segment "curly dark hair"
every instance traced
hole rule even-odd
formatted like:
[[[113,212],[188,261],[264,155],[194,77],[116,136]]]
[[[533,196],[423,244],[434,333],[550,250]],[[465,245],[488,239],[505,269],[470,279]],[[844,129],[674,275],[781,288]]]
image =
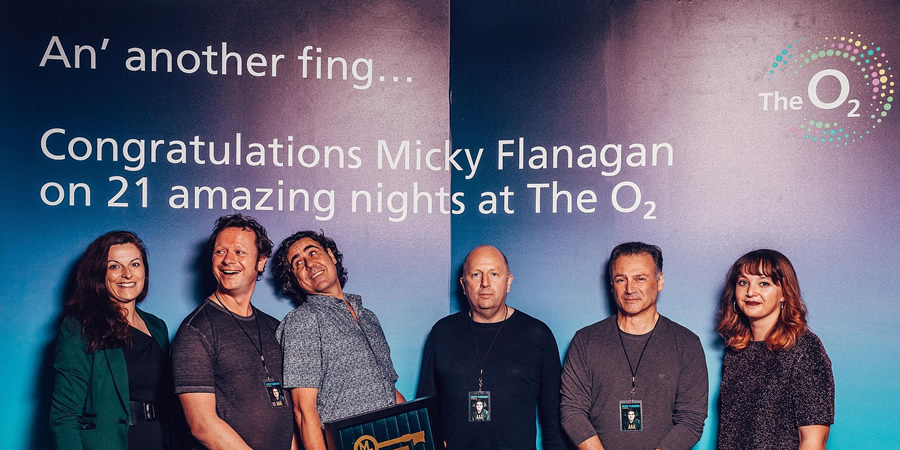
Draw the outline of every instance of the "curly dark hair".
[[[140,252],[145,273],[143,289],[134,302],[139,303],[146,297],[149,287],[150,274],[146,247],[134,232],[126,231],[111,231],[99,237],[90,244],[80,259],[75,272],[73,293],[66,303],[64,309],[64,314],[77,320],[82,326],[82,334],[88,345],[87,351],[117,348],[130,348],[132,340],[127,321],[121,308],[110,300],[110,294],[106,285],[106,279],[109,250],[113,245],[134,244]]]
[[[219,233],[227,228],[238,228],[242,230],[250,230],[256,235],[257,259],[264,257],[268,258],[272,255],[273,244],[268,236],[265,228],[254,218],[237,213],[237,214],[222,216],[217,219],[212,233],[207,243],[207,253],[212,254],[216,239]],[[258,278],[262,276],[263,272],[258,270]]]
[[[335,265],[337,274],[341,287],[344,287],[348,279],[348,273],[343,264],[343,256],[332,239],[324,235],[323,231],[306,230],[297,232],[282,241],[275,254],[272,268],[277,286],[280,292],[289,297],[299,305],[306,301],[307,294],[299,285],[291,269],[290,261],[287,260],[288,252],[292,245],[304,238],[310,238],[327,250],[331,251],[336,261]]]

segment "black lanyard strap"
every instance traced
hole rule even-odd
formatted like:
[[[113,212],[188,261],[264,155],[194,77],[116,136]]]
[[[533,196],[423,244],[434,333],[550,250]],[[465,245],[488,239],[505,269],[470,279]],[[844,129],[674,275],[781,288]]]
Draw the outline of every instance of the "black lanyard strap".
[[[475,346],[480,365],[479,369],[478,386],[478,391],[482,391],[483,377],[483,368],[493,346],[508,317],[508,305],[505,305],[505,313],[504,318],[501,322],[489,346],[484,358],[481,358],[480,352],[475,334],[474,323],[474,318],[470,312],[469,316],[470,320],[469,322],[472,332],[472,336]]]
[[[253,314],[258,334],[259,346],[253,341],[249,334],[244,328],[233,312],[226,307],[219,297],[217,292],[214,293],[215,298],[222,307],[224,309],[228,312],[253,346],[259,355],[261,362],[267,378],[269,378],[269,374],[267,368],[263,351],[263,342],[261,338],[261,332],[258,320],[258,314],[256,314],[255,309],[251,304],[250,306],[252,315]]]
[[[617,322],[616,326],[622,348],[629,366],[632,377],[631,399],[634,400],[636,381],[636,374],[639,369],[644,353],[650,341],[658,323],[658,316],[657,320],[650,332],[649,336],[645,342],[636,365],[633,367],[624,344],[624,340],[622,336],[622,331]]]

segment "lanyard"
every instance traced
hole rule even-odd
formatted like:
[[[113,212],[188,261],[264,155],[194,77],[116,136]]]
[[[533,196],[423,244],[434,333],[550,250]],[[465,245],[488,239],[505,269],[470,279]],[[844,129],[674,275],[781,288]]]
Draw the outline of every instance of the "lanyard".
[[[218,302],[231,316],[253,346],[259,355],[261,362],[267,378],[269,378],[269,374],[267,368],[263,351],[263,342],[261,338],[261,332],[258,320],[258,316],[255,312],[255,308],[251,305],[251,311],[254,315],[254,322],[255,322],[258,334],[259,346],[253,341],[249,334],[244,328],[233,312],[230,311],[223,303],[216,292],[214,292],[215,298]]]
[[[636,381],[636,375],[643,357],[645,351],[651,339],[656,326],[658,323],[658,317],[655,324],[643,346],[638,360],[636,366],[632,366],[631,362],[624,344],[624,340],[622,336],[622,332],[617,323],[616,326],[620,340],[621,345],[627,361],[629,365],[629,367],[632,377],[631,399],[634,400]]]
[[[475,334],[474,323],[474,319],[470,312],[469,316],[470,320],[469,322],[472,332],[472,336],[475,346],[480,365],[479,369],[478,386],[478,390],[482,392],[483,376],[483,368],[493,346],[508,317],[508,305],[504,305],[506,306],[504,318],[501,322],[489,346],[484,358],[482,359]]]

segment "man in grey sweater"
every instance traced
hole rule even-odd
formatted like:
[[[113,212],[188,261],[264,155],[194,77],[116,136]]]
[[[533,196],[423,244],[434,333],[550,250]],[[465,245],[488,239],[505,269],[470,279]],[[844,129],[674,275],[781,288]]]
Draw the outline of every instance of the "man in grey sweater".
[[[613,449],[689,449],[699,441],[707,414],[708,398],[708,374],[701,342],[694,333],[657,313],[657,299],[664,286],[661,251],[659,247],[638,242],[619,244],[612,252],[609,261],[611,289],[617,305],[617,313],[609,318],[579,330],[572,341],[563,367],[561,393],[561,418],[563,428],[580,450]],[[627,427],[624,419],[630,410],[641,419],[641,427]]]

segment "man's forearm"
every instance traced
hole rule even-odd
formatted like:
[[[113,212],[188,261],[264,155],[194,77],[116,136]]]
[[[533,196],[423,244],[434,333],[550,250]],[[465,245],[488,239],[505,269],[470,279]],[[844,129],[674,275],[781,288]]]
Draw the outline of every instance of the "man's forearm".
[[[210,393],[190,393],[179,395],[188,424],[194,437],[210,450],[225,449],[250,449],[238,433],[227,423],[217,416],[215,408],[215,395]]]
[[[195,431],[195,427],[191,427],[192,434],[206,447],[211,450],[240,449],[251,449],[235,430],[225,422],[220,420],[210,422],[200,427]]]
[[[321,422],[317,412],[313,413],[305,414],[299,410],[295,410],[295,418],[299,424],[301,439],[305,450],[325,450],[326,448],[322,431]]]
[[[605,450],[598,436],[595,435],[578,444],[578,450]]]

